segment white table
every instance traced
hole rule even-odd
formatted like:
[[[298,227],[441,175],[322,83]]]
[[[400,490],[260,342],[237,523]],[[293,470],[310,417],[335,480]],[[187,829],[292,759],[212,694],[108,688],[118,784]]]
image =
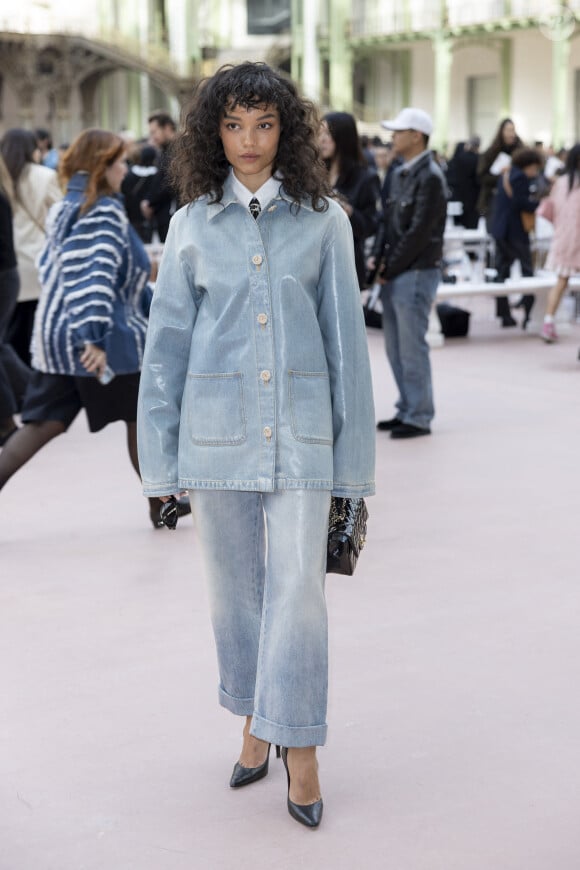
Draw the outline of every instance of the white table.
[[[553,273],[545,272],[532,277],[524,277],[509,279],[505,282],[461,281],[454,283],[439,283],[435,303],[431,313],[427,338],[430,347],[441,347],[444,343],[439,319],[436,312],[436,304],[443,301],[451,301],[458,303],[460,299],[466,301],[471,297],[485,296],[494,297],[516,294],[535,294],[535,302],[525,333],[539,334],[543,321],[549,290],[555,285],[556,277]],[[560,317],[556,316],[557,329],[561,334],[571,327],[563,313],[564,309],[560,306]],[[571,279],[572,290],[577,282]]]

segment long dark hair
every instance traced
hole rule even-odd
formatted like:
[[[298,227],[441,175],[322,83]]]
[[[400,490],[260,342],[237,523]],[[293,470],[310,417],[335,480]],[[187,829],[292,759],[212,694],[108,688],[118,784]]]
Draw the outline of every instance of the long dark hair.
[[[221,200],[229,166],[219,134],[220,123],[226,110],[239,106],[246,109],[269,105],[277,106],[280,117],[281,132],[274,169],[283,175],[283,188],[298,208],[302,199],[309,199],[315,211],[325,211],[328,207],[329,192],[324,166],[320,158],[317,144],[318,118],[314,105],[299,95],[295,85],[264,63],[245,62],[237,65],[224,65],[212,76],[204,79],[196,86],[191,101],[184,114],[184,129],[175,139],[171,149],[171,171],[172,182],[181,202],[187,203],[207,194],[213,203]]]
[[[5,163],[12,180],[16,197],[18,196],[18,186],[22,172],[27,165],[35,162],[34,153],[37,149],[37,141],[33,132],[22,128],[12,128],[5,132],[0,148]]]
[[[516,127],[511,117],[505,117],[500,123],[495,136],[488,150],[491,151],[495,151],[498,155],[502,150],[511,155],[517,149],[524,147],[524,143],[517,135],[513,143],[509,145],[506,144],[503,137],[505,128],[510,123]]]
[[[336,156],[338,160],[339,174],[337,185],[346,184],[350,174],[355,167],[366,166],[367,164],[362,151],[355,118],[351,114],[344,112],[330,112],[325,114],[323,119],[326,123],[336,148]],[[325,163],[328,169],[330,168],[331,160],[326,158]]]
[[[568,176],[568,192],[571,191],[578,179],[580,168],[580,143],[576,143],[568,152],[566,160],[564,173]]]

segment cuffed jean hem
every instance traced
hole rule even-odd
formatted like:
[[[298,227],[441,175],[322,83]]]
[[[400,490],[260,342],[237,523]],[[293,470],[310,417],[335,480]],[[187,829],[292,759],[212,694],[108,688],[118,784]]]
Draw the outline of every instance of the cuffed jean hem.
[[[326,743],[327,725],[295,727],[278,724],[265,719],[253,712],[252,722],[250,733],[255,737],[266,742],[281,746],[299,748],[313,746],[322,746]]]
[[[218,697],[220,705],[224,707],[234,714],[244,716],[252,716],[254,707],[254,698],[237,698],[230,695],[220,686],[218,689]]]

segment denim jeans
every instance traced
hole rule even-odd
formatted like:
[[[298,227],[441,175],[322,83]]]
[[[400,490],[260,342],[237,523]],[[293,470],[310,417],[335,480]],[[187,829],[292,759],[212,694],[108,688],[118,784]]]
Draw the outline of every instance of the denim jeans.
[[[220,678],[219,703],[235,714],[253,717],[251,733],[261,740],[293,748],[325,744],[328,671],[327,613],[324,590],[330,492],[317,490],[284,490],[273,493],[214,490],[190,490],[191,505],[208,582],[211,618],[215,637]]]
[[[402,422],[422,428],[429,428],[434,412],[429,348],[426,338],[430,313],[440,279],[440,269],[434,268],[407,271],[388,281],[382,288],[383,324],[387,356],[399,391],[399,398],[396,404],[397,416]]]

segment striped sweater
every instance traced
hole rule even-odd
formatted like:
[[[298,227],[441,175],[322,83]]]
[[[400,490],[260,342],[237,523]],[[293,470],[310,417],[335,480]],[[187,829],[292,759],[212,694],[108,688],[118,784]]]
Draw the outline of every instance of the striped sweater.
[[[117,375],[140,371],[152,291],[148,281],[150,269],[148,257],[141,241],[128,221],[122,201],[115,196],[102,196],[84,215],[80,214],[87,177],[83,172],[71,178],[65,198],[51,208],[47,221],[47,239],[38,264],[42,289],[36,314],[31,348],[33,368],[43,372],[83,376],[88,375],[78,357],[87,342],[105,349],[108,364]]]

